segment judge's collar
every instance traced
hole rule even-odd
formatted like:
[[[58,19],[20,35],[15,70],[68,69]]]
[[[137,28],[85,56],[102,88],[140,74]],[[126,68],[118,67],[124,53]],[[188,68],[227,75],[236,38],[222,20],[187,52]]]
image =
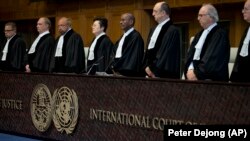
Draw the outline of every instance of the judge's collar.
[[[170,18],[168,18],[158,24],[158,26],[162,26],[169,21],[170,21]]]
[[[218,23],[214,23],[212,24],[207,28],[203,30],[211,31],[217,24]]]
[[[40,34],[39,33],[39,37],[41,37],[45,35],[50,33],[48,30],[44,32]]]
[[[123,34],[127,35],[126,36],[131,33],[134,29],[133,27],[131,28]]]

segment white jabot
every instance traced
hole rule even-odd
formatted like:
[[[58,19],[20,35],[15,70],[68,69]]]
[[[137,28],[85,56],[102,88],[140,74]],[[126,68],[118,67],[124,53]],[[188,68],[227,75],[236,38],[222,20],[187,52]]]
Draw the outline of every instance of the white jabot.
[[[200,36],[199,40],[195,46],[196,49],[193,57],[193,60],[200,60],[200,54],[202,50],[205,40],[207,36],[212,29],[214,27],[218,24],[216,23],[215,23],[211,25],[206,29],[204,29],[204,31],[202,33],[201,38]],[[190,66],[189,64],[189,69],[194,69],[193,64],[193,62],[191,62]]]
[[[46,31],[40,34],[39,35],[35,40],[32,45],[28,53],[29,54],[31,54],[35,52],[36,48],[36,47],[38,43],[42,36],[43,37],[45,35],[51,33],[48,31]]]
[[[89,52],[88,60],[94,60],[94,51],[97,41],[101,36],[105,35],[105,33],[103,32],[101,33],[97,36],[96,37],[92,43],[90,47]]]
[[[10,40],[16,35],[12,36],[11,38],[7,39],[7,41],[2,52],[3,52],[3,55],[1,59],[2,61],[6,61],[7,54],[8,52],[9,44]]]
[[[62,53],[64,40],[64,36],[66,35],[69,30],[71,30],[71,28],[69,28],[68,31],[61,35],[59,38],[56,49],[55,57],[62,57],[63,56]]]
[[[155,30],[154,31],[152,36],[151,37],[148,47],[148,49],[153,49],[155,46],[156,41],[162,28],[162,26],[170,20],[170,18],[167,19],[162,22],[163,23],[158,24]]]
[[[56,50],[55,57],[61,57],[62,55],[62,51],[64,39],[64,35],[66,34],[62,35],[61,35],[57,44]]]
[[[122,47],[126,36],[130,34],[134,29],[135,28],[133,28],[129,29],[126,33],[124,33],[120,41],[119,42],[118,49],[117,47],[115,58],[120,58],[122,55]]]
[[[244,57],[248,56],[248,50],[250,39],[250,26],[247,33],[247,34],[243,42],[243,44],[240,52],[240,56]]]

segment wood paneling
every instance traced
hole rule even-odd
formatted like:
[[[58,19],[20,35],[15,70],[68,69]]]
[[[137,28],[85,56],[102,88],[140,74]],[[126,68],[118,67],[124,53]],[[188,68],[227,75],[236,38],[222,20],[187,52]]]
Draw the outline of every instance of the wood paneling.
[[[57,22],[59,17],[66,16],[72,18],[74,30],[78,32],[82,37],[86,46],[89,46],[93,37],[91,30],[92,21],[95,16],[104,16],[108,18],[109,22],[107,33],[113,42],[117,41],[122,33],[119,25],[121,13],[130,12],[134,14],[136,19],[135,27],[142,35],[145,42],[150,28],[155,24],[154,19],[152,16],[152,9],[154,5],[158,0],[128,0],[124,1],[116,0],[49,0],[41,0],[34,2],[31,0],[9,0],[7,1],[0,1],[0,14],[1,18],[0,21],[2,26],[7,21],[11,20],[15,21],[32,20],[36,20],[42,16],[47,16],[55,19],[55,23],[52,28],[55,32],[55,37],[58,36],[57,29]],[[201,1],[193,0],[168,0],[168,2],[172,8],[172,14],[171,19],[176,23],[188,23],[188,38],[192,36],[201,29],[197,20],[197,13],[202,3],[210,3],[215,4],[220,16],[221,21],[229,21],[231,46],[238,46],[241,35],[247,24],[242,18],[241,10],[245,0],[199,0]],[[36,33],[36,29],[32,32]],[[30,27],[30,24],[26,25]]]

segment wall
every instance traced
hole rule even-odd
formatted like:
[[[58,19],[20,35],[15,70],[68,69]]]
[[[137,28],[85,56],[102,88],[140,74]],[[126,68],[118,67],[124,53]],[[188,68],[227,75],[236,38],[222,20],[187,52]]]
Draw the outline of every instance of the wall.
[[[73,22],[73,28],[78,32],[79,32],[84,40],[85,46],[89,46],[93,37],[91,30],[92,19],[96,16],[104,16],[108,18],[109,22],[109,26],[107,32],[113,42],[115,42],[120,36],[122,32],[119,23],[121,14],[125,12],[132,12],[136,18],[135,28],[141,33],[145,41],[149,30],[155,23],[151,15],[153,6],[158,1],[146,0],[128,0],[124,1],[114,0],[93,0],[89,1],[85,0],[10,0],[6,1],[0,1],[0,7],[1,25],[9,20],[20,21],[27,21],[27,25],[23,24],[21,28],[30,30],[25,35],[29,42],[34,38],[36,31],[36,20],[42,16],[47,16],[54,20],[53,34],[58,37],[57,28],[57,22],[60,16],[67,16],[72,18]],[[168,2],[172,8],[172,18],[175,23],[181,26],[183,24],[187,26],[186,30],[184,44],[186,48],[188,45],[188,39],[201,29],[197,20],[197,13],[202,3],[210,3],[214,4],[218,10],[221,20],[229,27],[231,46],[238,46],[241,35],[246,26],[246,24],[242,18],[241,10],[244,4],[244,0],[199,0],[201,1],[193,0],[169,0]],[[23,29],[18,28],[23,32]],[[29,33],[32,35],[27,35]]]

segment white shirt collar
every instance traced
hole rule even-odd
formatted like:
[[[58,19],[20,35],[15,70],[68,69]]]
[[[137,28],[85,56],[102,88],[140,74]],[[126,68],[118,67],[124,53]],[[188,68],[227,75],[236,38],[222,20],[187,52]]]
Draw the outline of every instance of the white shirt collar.
[[[170,18],[167,18],[167,19],[158,24],[158,26],[162,26],[169,21],[170,21]]]
[[[41,37],[45,35],[51,33],[48,31],[46,31],[44,32],[40,34],[39,33],[39,37]]]
[[[214,23],[207,28],[204,30],[208,30],[210,32],[212,29],[213,28],[218,24],[216,23]]]
[[[105,35],[105,32],[104,32],[100,33],[100,34],[96,36],[96,39],[98,39],[103,35]]]
[[[124,33],[125,35],[126,36],[131,33],[134,29],[133,27],[131,28],[126,32]]]

